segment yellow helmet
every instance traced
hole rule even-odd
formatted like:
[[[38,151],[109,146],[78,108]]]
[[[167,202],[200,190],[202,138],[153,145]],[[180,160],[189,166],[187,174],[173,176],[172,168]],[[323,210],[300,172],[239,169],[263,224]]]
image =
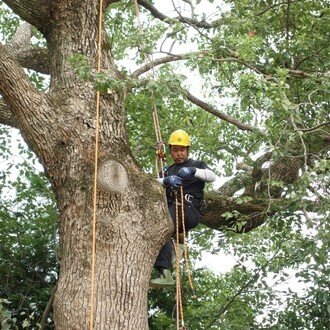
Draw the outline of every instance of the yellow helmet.
[[[188,134],[183,130],[182,129],[178,129],[171,134],[168,143],[169,145],[173,145],[186,146],[186,147],[190,146],[190,138]]]

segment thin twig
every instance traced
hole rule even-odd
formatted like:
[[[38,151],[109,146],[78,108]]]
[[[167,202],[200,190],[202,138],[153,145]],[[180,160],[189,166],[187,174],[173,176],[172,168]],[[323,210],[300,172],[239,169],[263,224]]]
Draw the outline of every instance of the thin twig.
[[[299,130],[294,120],[293,114],[291,112],[290,116],[291,122],[294,128],[294,129],[298,134],[304,150],[304,167],[305,171],[307,170],[308,162],[308,154],[306,145],[302,136],[302,132],[300,131]]]
[[[328,121],[323,123],[322,123],[314,127],[310,128],[297,128],[298,131],[307,132],[315,131],[316,130],[323,126],[327,126],[330,125],[330,121]]]
[[[46,329],[47,323],[47,319],[50,312],[52,308],[55,295],[58,286],[58,282],[57,281],[51,292],[51,295],[49,299],[46,307],[42,315],[42,317],[40,323],[40,328],[41,330]]]
[[[256,14],[256,16],[260,16],[267,12],[268,11],[278,6],[284,5],[287,4],[287,1],[283,1],[285,2],[276,3],[268,7]],[[293,0],[292,2],[294,2]]]

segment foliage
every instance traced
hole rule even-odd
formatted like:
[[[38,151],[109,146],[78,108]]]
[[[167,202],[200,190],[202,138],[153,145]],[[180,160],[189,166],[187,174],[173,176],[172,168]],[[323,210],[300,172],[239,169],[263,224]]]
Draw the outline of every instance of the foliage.
[[[32,153],[26,147],[15,131],[10,134],[7,129],[0,126],[1,148],[4,152],[1,158],[0,213],[0,279],[0,296],[10,302],[6,307],[10,309],[12,322],[21,325],[34,324],[39,321],[50,297],[51,291],[57,280],[58,262],[56,258],[58,215],[48,181],[40,170],[40,166]]]
[[[19,25],[19,18],[14,14],[6,7],[2,4],[1,6],[0,4],[0,22],[1,30],[0,34],[1,38],[7,41],[10,40]]]

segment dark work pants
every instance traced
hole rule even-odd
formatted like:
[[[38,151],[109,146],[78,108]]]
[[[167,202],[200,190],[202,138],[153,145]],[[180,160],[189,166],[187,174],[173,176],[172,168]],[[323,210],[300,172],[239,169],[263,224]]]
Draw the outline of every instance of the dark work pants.
[[[184,203],[184,221],[186,234],[190,230],[194,228],[199,224],[201,217],[199,210],[192,204],[188,204]],[[161,249],[155,263],[155,267],[158,269],[161,268],[165,268],[169,269],[172,268],[171,261],[173,248],[172,241],[169,239]],[[175,204],[169,204],[169,212],[174,223],[174,231],[176,228],[176,213]],[[182,233],[182,228],[181,205],[179,205],[179,233]]]

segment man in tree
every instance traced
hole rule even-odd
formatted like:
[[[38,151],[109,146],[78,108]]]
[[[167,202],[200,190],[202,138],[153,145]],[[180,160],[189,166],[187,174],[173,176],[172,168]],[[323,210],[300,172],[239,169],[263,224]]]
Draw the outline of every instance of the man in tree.
[[[158,180],[166,187],[166,194],[169,212],[174,223],[174,228],[176,228],[176,222],[178,221],[179,234],[183,232],[183,224],[186,232],[196,227],[200,222],[204,200],[204,192],[205,182],[210,182],[215,181],[216,177],[215,173],[202,161],[189,158],[190,137],[184,130],[178,129],[171,134],[169,140],[169,146],[171,158],[173,159],[174,163],[166,169],[165,177]],[[155,264],[159,277],[150,281],[150,286],[155,287],[166,286],[175,284],[171,274],[173,247],[172,240],[168,240],[165,245],[161,248]],[[178,207],[182,206],[182,202],[184,206],[184,215],[177,211]],[[179,193],[179,187],[182,187],[182,194]]]

